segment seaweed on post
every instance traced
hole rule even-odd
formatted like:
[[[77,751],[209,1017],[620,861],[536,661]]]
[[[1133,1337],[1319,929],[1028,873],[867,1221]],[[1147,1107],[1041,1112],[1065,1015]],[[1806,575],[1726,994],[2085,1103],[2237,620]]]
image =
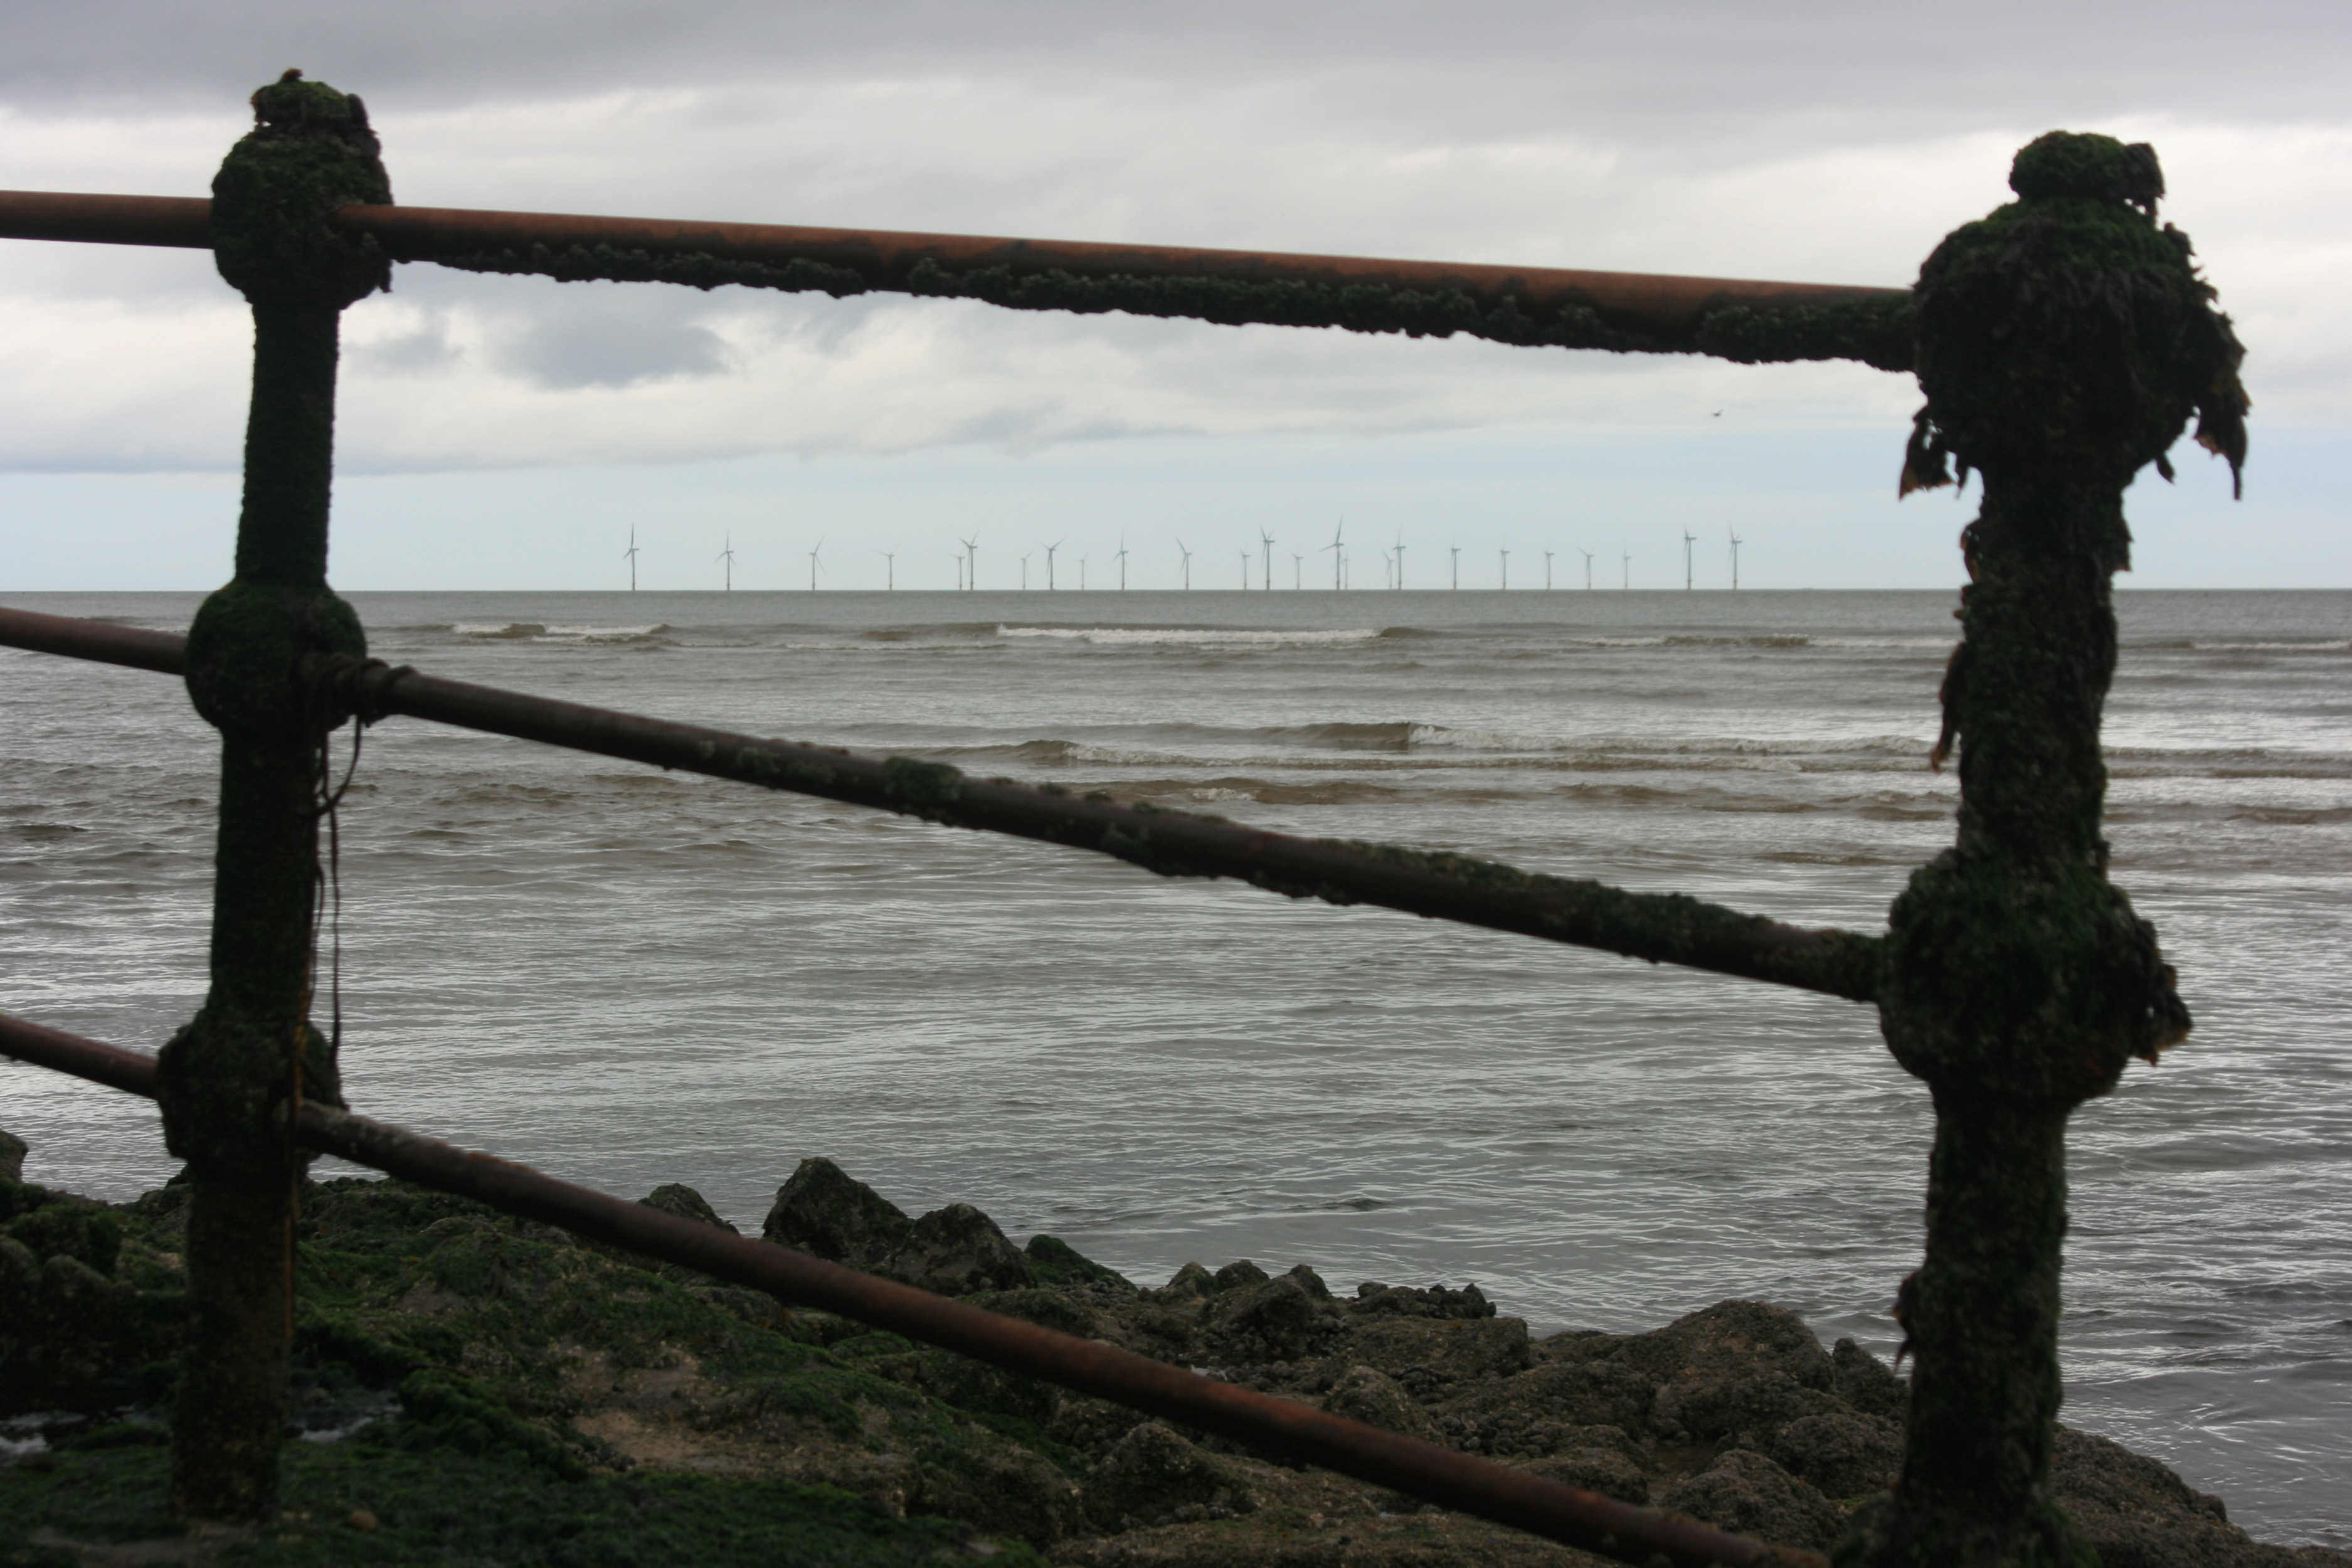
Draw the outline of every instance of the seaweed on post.
[[[1982,475],[1982,510],[1964,531],[1963,637],[1945,679],[1939,761],[1957,746],[1961,795],[1957,845],[1916,873],[1892,910],[1878,999],[1885,1038],[1899,1063],[1930,1086],[1938,1120],[1927,1185],[1926,1261],[1901,1289],[1896,1313],[1916,1359],[1904,1469],[1891,1499],[1861,1520],[1839,1556],[1846,1564],[2006,1568],[2095,1561],[2050,1496],[2050,1454],[2060,1389],[2056,1353],[2065,1204],[2064,1126],[2074,1107],[2112,1089],[2133,1057],[2152,1062],[2190,1027],[2152,929],[2108,879],[2099,723],[2117,651],[2110,578],[2129,564],[2121,491],[2149,463],[2170,477],[2166,453],[2195,413],[2201,442],[2240,468],[2244,454],[2242,351],[2192,263],[2189,238],[2154,216],[2164,187],[2154,151],[2101,136],[2050,132],[2018,153],[2010,179],[2019,199],[1951,234],[1927,260],[1917,288],[1918,371],[1927,397],[1904,465],[1903,491],[1950,483],[1948,458]]]
[[[233,148],[215,179],[212,222],[217,268],[252,304],[256,347],[235,578],[204,603],[190,631],[185,679],[193,703],[223,737],[209,994],[201,1011],[169,1042],[158,1062],[164,1136],[194,1180],[187,1239],[191,1319],[173,1426],[173,1504],[184,1517],[229,1522],[266,1517],[273,1509],[286,1395],[295,1195],[308,1155],[294,1140],[294,1119],[304,1100],[341,1104],[331,1045],[310,1023],[321,761],[326,733],[346,716],[325,706],[302,671],[315,655],[365,653],[358,617],[325,584],[340,310],[389,282],[389,262],[373,241],[338,232],[330,215],[353,201],[389,202],[389,186],[362,102],[292,72],[253,95],[257,127]]]

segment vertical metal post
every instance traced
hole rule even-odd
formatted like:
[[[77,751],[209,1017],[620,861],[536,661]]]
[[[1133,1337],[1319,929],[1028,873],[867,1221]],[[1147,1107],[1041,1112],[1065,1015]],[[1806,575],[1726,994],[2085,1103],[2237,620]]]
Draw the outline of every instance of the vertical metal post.
[[[345,237],[329,220],[340,205],[391,199],[362,102],[291,73],[254,95],[257,127],[231,151],[214,184],[213,234],[218,270],[251,301],[257,336],[235,579],[206,600],[190,630],[186,682],[194,704],[224,737],[209,985],[205,1005],[161,1053],[158,1082],[167,1143],[193,1177],[187,1251],[192,1320],[173,1421],[173,1506],[186,1517],[221,1521],[264,1519],[274,1510],[278,1452],[283,1437],[292,1291],[293,1205],[305,1159],[291,1139],[292,1114],[305,1099],[341,1104],[330,1045],[310,1023],[321,753],[327,732],[348,716],[323,706],[304,671],[316,655],[365,653],[357,616],[325,585],[339,310],[389,281],[389,263],[373,242]]]
[[[1958,742],[1962,801],[1957,846],[1917,872],[1892,910],[1881,1026],[1895,1058],[1930,1086],[1938,1120],[1927,1188],[1926,1260],[1900,1291],[1897,1312],[1916,1358],[1904,1467],[1894,1496],[1863,1516],[1839,1555],[1844,1564],[2004,1568],[2093,1561],[2050,1496],[2050,1448],[2061,1393],[2056,1351],[2066,1197],[2063,1132],[2074,1107],[2112,1089],[2132,1056],[2152,1060],[2189,1029],[2151,927],[2108,880],[2099,723],[2117,648],[2110,576],[2129,563],[2121,491],[2147,462],[2171,474],[2165,455],[2195,411],[2201,441],[2239,466],[2244,447],[2239,345],[2191,266],[2187,237],[2154,220],[2163,184],[2152,149],[2054,132],[2020,152],[2010,180],[2020,199],[1952,234],[1926,263],[1919,284],[1918,372],[1927,397],[1906,459],[1903,490],[1948,483],[1947,457],[1983,475],[1983,510],[1961,536],[1970,583],[1962,595],[1963,639],[1946,675],[1940,759]]]

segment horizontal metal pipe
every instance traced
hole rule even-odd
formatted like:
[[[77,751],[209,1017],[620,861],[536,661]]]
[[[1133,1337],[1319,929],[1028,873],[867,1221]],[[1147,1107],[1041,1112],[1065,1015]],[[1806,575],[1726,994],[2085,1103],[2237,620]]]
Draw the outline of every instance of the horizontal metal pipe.
[[[1015,308],[1127,310],[1134,313],[1442,335],[1459,331],[1506,342],[1658,352],[1703,352],[1741,360],[1853,358],[1896,371],[1909,367],[1906,289],[1671,275],[880,230],[383,205],[353,205],[338,214],[340,223],[376,237],[395,260],[567,277],[646,278],[708,287],[730,282],[841,293],[877,289],[979,299]],[[206,247],[208,202],[198,199],[0,191],[0,237]],[[1702,320],[1713,314],[1723,325],[1711,334]]]
[[[294,1131],[305,1146],[773,1295],[786,1302],[819,1308],[1027,1375],[1153,1414],[1632,1563],[1660,1552],[1677,1564],[1757,1568],[1828,1568],[1819,1553],[1778,1548],[1629,1505],[1579,1489],[1193,1373],[1102,1343],[1059,1332],[551,1178],[529,1167],[457,1147],[346,1111],[303,1104]],[[152,1058],[0,1014],[0,1053],[152,1099],[156,1076]]]
[[[1791,926],[1677,894],[1634,893],[1595,882],[1534,874],[1465,856],[1266,832],[1226,820],[999,779],[977,780],[948,765],[766,739],[530,696],[352,660],[334,672],[351,706],[364,715],[404,714],[503,735],[1111,855],[1164,876],[1237,879],[1273,891],[1343,905],[1361,903],[1870,1002],[1876,994],[1879,940],[1849,931]],[[172,672],[163,652],[173,637],[29,612],[0,610],[0,643]]]

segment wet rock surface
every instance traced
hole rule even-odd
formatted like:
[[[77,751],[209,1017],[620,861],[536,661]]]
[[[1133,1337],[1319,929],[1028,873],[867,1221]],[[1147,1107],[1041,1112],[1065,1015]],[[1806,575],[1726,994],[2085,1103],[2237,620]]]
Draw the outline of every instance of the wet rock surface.
[[[717,1526],[736,1510],[799,1510],[850,1563],[937,1561],[974,1552],[1082,1565],[1569,1564],[1600,1560],[1090,1398],[394,1182],[331,1181],[304,1194],[295,1420],[314,1440],[289,1445],[289,1499],[332,1494],[336,1518],[365,1513],[373,1562],[480,1560],[555,1562],[497,1535],[499,1519],[569,1519],[620,1539],[661,1510],[647,1501],[597,1515],[597,1498],[678,1498],[663,1528],[710,1563],[744,1562]],[[1471,1286],[1368,1284],[1337,1294],[1309,1268],[1188,1264],[1162,1286],[1144,1289],[1044,1235],[1016,1247],[983,1213],[961,1204],[911,1217],[829,1162],[810,1159],[781,1188],[763,1238],[1629,1502],[1659,1507],[1787,1545],[1828,1549],[1896,1473],[1906,1384],[1851,1341],[1826,1350],[1796,1315],[1760,1301],[1724,1301],[1641,1335],[1575,1331],[1537,1338]],[[111,1207],[0,1179],[0,1564],[110,1561],[48,1520],[101,1479],[125,1498],[148,1470],[160,1498],[163,1427],[182,1312],[184,1188]],[[2063,1431],[2055,1458],[2057,1494],[2113,1568],[2345,1568],[2352,1555],[2257,1544],[2165,1467],[2094,1436]],[[693,1189],[672,1184],[645,1200],[667,1213],[725,1226]],[[449,1522],[469,1487],[484,1498],[479,1540]],[[268,1562],[340,1561],[284,1546]],[[26,1441],[35,1412],[54,1441]]]

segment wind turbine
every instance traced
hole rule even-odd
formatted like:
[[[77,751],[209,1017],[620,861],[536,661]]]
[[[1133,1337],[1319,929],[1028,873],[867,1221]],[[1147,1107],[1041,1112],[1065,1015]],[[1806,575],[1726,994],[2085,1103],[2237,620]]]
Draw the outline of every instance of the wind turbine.
[[[1245,592],[1247,588],[1247,563],[1248,552],[1245,547],[1239,551],[1241,562],[1242,589]]]
[[[1334,584],[1335,593],[1340,589],[1342,578],[1342,544],[1341,538],[1344,527],[1343,518],[1336,530],[1333,542],[1323,548],[1334,553]]]
[[[1275,538],[1270,532],[1261,529],[1263,561],[1263,588],[1269,592],[1272,588],[1270,547]]]
[[[1738,587],[1738,549],[1742,542],[1731,529],[1727,528],[1727,531],[1729,539],[1731,568],[1731,587],[1736,592]]]
[[[624,552],[624,555],[628,563],[630,575],[630,591],[634,593],[636,589],[636,564],[635,558],[639,552],[635,540],[635,530],[632,524],[627,549]]]
[[[1459,560],[1460,547],[1449,547],[1452,558],[1452,590],[1458,591],[1459,585]]]
[[[964,545],[968,559],[967,587],[976,589],[976,536],[959,541]]]
[[[725,544],[720,553],[715,559],[725,563],[725,591],[731,591],[731,570],[734,553],[731,549],[731,530],[725,539]]]
[[[1405,547],[1402,542],[1401,527],[1394,548],[1396,565],[1396,588],[1402,590],[1404,585],[1404,571],[1403,566]]]
[[[895,552],[877,552],[884,554],[886,559],[886,592],[895,592]]]
[[[1509,551],[1502,548],[1499,552],[1500,559],[1500,585],[1502,590],[1507,591],[1507,563]]]
[[[1080,591],[1085,591],[1087,586],[1087,557],[1083,554],[1079,557],[1080,575]]]
[[[1294,591],[1297,591],[1302,587],[1303,578],[1303,555],[1294,552]]]
[[[822,545],[822,537],[808,553],[811,570],[810,589],[812,593],[816,591],[819,555]]]
[[[1026,568],[1029,561],[1035,552],[1034,550],[1024,553],[1020,560],[1021,577],[1020,582],[1021,589],[1025,592],[1027,587],[1026,579]]]
[[[1182,580],[1183,589],[1188,592],[1190,586],[1189,569],[1190,558],[1192,553],[1180,538],[1177,542],[1182,560]]]
[[[1125,572],[1125,563],[1129,552],[1125,547],[1123,536],[1121,536],[1118,549],[1114,553],[1118,563],[1119,582],[1119,589],[1122,593],[1126,591]]]
[[[1042,547],[1047,557],[1048,577],[1048,588],[1051,592],[1055,588],[1055,552],[1064,541],[1057,540],[1055,543]]]
[[[1552,563],[1554,552],[1545,550],[1543,553],[1545,563],[1545,587],[1547,592],[1551,591],[1553,586],[1552,574]]]
[[[965,590],[965,575],[966,563],[964,553],[961,551],[950,553],[956,569],[957,591],[961,592]]]
[[[1623,553],[1622,562],[1623,577],[1620,587],[1630,590],[1630,552]]]
[[[1579,552],[1585,557],[1586,591],[1591,591],[1592,587],[1592,569],[1595,552],[1579,548]]]
[[[1686,531],[1683,536],[1685,548],[1685,592],[1691,591],[1693,584],[1693,555],[1692,549],[1696,537]]]

